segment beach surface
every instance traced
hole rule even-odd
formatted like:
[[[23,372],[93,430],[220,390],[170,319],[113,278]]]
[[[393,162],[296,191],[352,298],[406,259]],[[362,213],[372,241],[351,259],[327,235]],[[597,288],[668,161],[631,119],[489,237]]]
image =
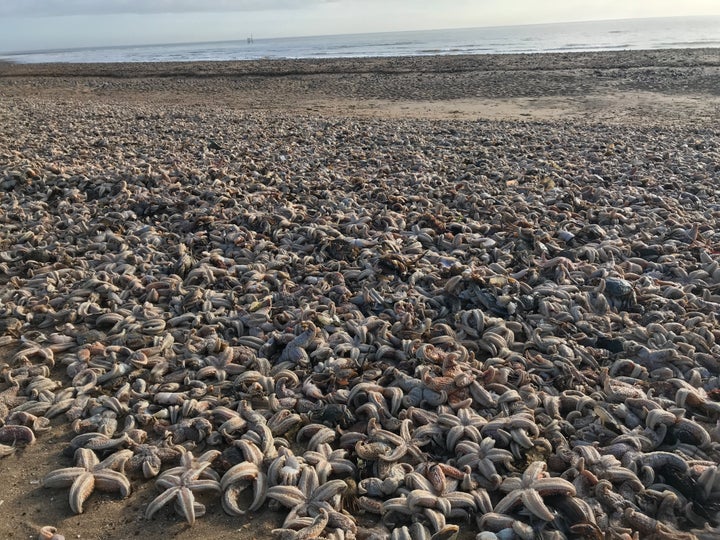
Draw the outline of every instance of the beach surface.
[[[293,282],[273,301],[346,271],[347,294],[329,293],[338,306],[359,305],[370,284],[390,299],[393,288],[408,296],[393,306],[397,313],[414,305],[409,279],[426,290],[459,287],[456,277],[487,264],[499,275],[501,265],[513,279],[482,275],[499,292],[485,317],[512,319],[524,308],[507,304],[514,283],[525,283],[532,272],[597,299],[598,279],[623,273],[646,308],[640,309],[628,298],[607,298],[608,306],[581,307],[600,319],[597,336],[563,317],[552,319],[564,297],[554,298],[544,321],[528,316],[530,326],[563,325],[557,334],[570,349],[579,348],[626,384],[631,373],[613,363],[632,358],[644,370],[637,387],[675,401],[661,374],[688,381],[711,402],[719,374],[704,355],[717,355],[720,272],[715,271],[720,251],[720,51],[699,49],[638,52],[271,61],[197,64],[0,65],[0,307],[2,330],[0,391],[10,388],[7,372],[27,364],[52,364],[42,357],[17,357],[32,342],[56,333],[74,337],[71,348],[56,352],[49,374],[59,388],[72,386],[66,370],[86,343],[76,332],[93,330],[96,342],[127,345],[127,332],[112,332],[109,326],[93,328],[96,317],[67,313],[83,307],[65,277],[48,277],[48,272],[68,269],[78,282],[92,275],[109,281],[120,252],[136,271],[130,297],[164,273],[177,273],[182,252],[167,242],[186,245],[193,260],[226,269],[231,262],[212,259],[216,241],[247,248],[266,272],[278,269],[257,253],[293,252],[292,262],[283,270]],[[43,488],[40,481],[49,471],[74,465],[64,451],[75,434],[63,413],[51,419],[48,431],[37,431],[37,441],[0,460],[0,538],[35,539],[41,526],[54,526],[68,539],[178,538],[191,539],[269,538],[287,514],[263,509],[243,517],[228,517],[217,500],[207,496],[207,513],[191,527],[168,506],[148,521],[143,514],[158,492],[152,480],[132,479],[132,495],[122,501],[116,493],[93,493],[78,516],[68,506],[68,490]],[[358,223],[342,232],[380,246],[335,253],[335,267],[299,241],[316,224],[341,227],[343,212]],[[631,339],[650,349],[676,348],[694,364],[674,364],[655,375],[639,358],[598,344]],[[691,317],[695,328],[703,327],[704,344],[642,334],[656,319],[647,315],[653,309],[683,326]],[[375,269],[393,253],[395,269],[375,282],[352,281],[353,258],[366,252]],[[578,370],[561,372],[580,393],[609,392],[597,372],[577,361]],[[687,404],[713,442],[707,458],[717,464],[717,408]],[[514,327],[520,355],[553,356],[518,325]],[[162,298],[148,301],[148,287],[133,314],[163,308],[152,317],[171,318]],[[678,505],[667,531],[701,530],[703,523],[684,517]],[[478,372],[488,374],[487,354],[466,336],[462,346],[471,351]],[[223,310],[219,297],[230,293],[213,280],[215,293],[192,308]],[[264,299],[248,289],[233,292],[234,308],[247,315],[251,298]],[[424,315],[434,323],[453,324],[453,318],[433,303]],[[206,336],[212,319],[199,317],[187,334]],[[457,522],[462,538],[473,538],[478,530],[475,520]],[[304,317],[290,302],[285,308],[288,329]],[[113,311],[113,302],[97,291],[90,296],[104,312]],[[491,249],[518,249],[523,240],[529,244],[507,261]],[[357,520],[368,531],[380,520],[367,512]],[[638,532],[640,526],[627,517],[612,526]],[[477,239],[463,256],[460,236]],[[155,336],[147,335],[139,348],[153,347]],[[642,265],[639,245],[647,246],[647,265]],[[671,245],[664,257],[655,246]],[[162,219],[178,227],[166,231]]]
[[[671,124],[677,121],[711,126],[720,108],[720,61],[717,49],[690,49],[682,50],[467,56],[437,56],[398,58],[182,63],[0,65],[3,94],[54,99],[158,105],[210,106],[235,111],[257,111],[358,117],[444,119],[584,120],[608,123]]]

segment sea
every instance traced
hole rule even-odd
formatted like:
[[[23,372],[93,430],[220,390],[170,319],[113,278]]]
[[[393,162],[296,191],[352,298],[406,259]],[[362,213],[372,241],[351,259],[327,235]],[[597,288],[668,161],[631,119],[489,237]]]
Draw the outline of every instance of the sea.
[[[545,24],[336,35],[278,38],[264,38],[260,36],[246,36],[234,41],[161,44],[32,51],[0,54],[0,59],[18,63],[174,62],[272,59],[415,56],[425,55],[497,54],[522,53],[697,48],[720,48],[720,16],[712,17],[686,17],[612,20]]]

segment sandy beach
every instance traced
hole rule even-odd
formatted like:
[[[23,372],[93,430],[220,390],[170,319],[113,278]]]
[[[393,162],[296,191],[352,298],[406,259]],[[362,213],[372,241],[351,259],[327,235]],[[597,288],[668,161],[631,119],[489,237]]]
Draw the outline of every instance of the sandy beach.
[[[720,345],[720,50],[694,49],[632,52],[273,61],[186,64],[0,65],[0,421],[34,401],[40,418],[63,390],[92,399],[75,410],[76,425],[63,411],[34,431],[35,443],[26,445],[0,429],[0,442],[16,449],[0,461],[0,538],[35,539],[42,526],[53,526],[67,538],[267,538],[284,523],[288,507],[229,517],[215,494],[201,494],[207,512],[191,526],[168,505],[146,520],[146,507],[160,492],[153,479],[130,474],[131,496],[93,492],[79,516],[70,511],[68,489],[41,486],[50,471],[74,466],[70,442],[79,432],[96,432],[105,395],[125,403],[108,438],[142,428],[154,445],[169,437],[198,455],[213,448],[225,453],[211,466],[220,476],[234,464],[227,450],[235,437],[221,431],[220,405],[237,409],[242,398],[272,417],[265,379],[237,382],[240,374],[285,362],[299,380],[282,404],[301,418],[293,430],[273,434],[302,456],[310,437],[292,440],[310,413],[333,402],[345,404],[357,422],[339,429],[333,442],[357,468],[355,481],[373,476],[373,458],[361,458],[349,432],[362,433],[366,441],[391,445],[406,420],[417,430],[429,423],[418,409],[440,415],[467,408],[482,418],[459,438],[492,437],[513,464],[497,461],[498,481],[484,477],[471,460],[465,481],[487,492],[487,502],[526,524],[513,534],[557,531],[570,538],[718,538],[720,499]],[[390,420],[375,409],[383,430],[375,431],[367,409],[347,398],[354,387],[372,383],[406,393]],[[189,416],[206,420],[208,432],[180,437],[157,393],[168,391],[206,403]],[[412,520],[350,506],[348,493],[341,504],[356,518],[357,538],[381,538]],[[441,519],[462,538],[509,529],[482,519],[478,500]],[[532,481],[558,479],[555,493],[531,490],[546,502],[538,510],[508,499],[535,462],[547,463]],[[450,427],[420,443],[430,463],[451,461],[463,452],[444,447]],[[591,446],[615,463],[610,474],[576,447]],[[83,391],[84,376],[96,380],[112,372],[108,358],[129,370]],[[428,392],[416,404],[402,377],[412,378]],[[399,459],[413,471],[423,461],[410,452]],[[531,418],[536,428],[501,423],[514,417]],[[217,368],[225,351],[238,372]],[[244,508],[252,501],[249,489],[239,499]],[[390,393],[362,397],[391,402]],[[207,366],[216,368],[213,376],[197,376]],[[544,511],[560,516],[548,524]]]
[[[361,117],[439,119],[585,120],[591,122],[665,125],[684,122],[712,126],[718,114],[719,98],[720,60],[716,49],[690,49],[686,50],[468,56],[438,56],[399,58],[185,63],[0,65],[3,95],[30,95],[42,98],[90,101],[221,107],[225,110]]]

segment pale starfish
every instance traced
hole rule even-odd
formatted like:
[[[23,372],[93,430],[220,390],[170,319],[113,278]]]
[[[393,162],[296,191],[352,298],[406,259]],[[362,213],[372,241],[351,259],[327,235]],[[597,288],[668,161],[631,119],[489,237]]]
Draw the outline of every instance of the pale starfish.
[[[259,509],[266,499],[268,487],[267,474],[260,469],[261,464],[248,461],[243,461],[230,468],[221,479],[220,487],[223,492],[222,505],[227,514],[239,516],[244,515],[248,511],[253,512]],[[254,496],[253,501],[246,511],[241,509],[238,504],[238,496],[252,484]]]
[[[331,480],[321,485],[316,471],[313,467],[305,465],[303,469],[297,486],[285,485],[278,485],[270,487],[267,491],[267,497],[275,500],[290,510],[285,521],[286,529],[297,517],[316,517],[324,509],[328,513],[330,522],[333,527],[345,527],[354,526],[353,520],[338,510],[341,500],[341,496],[347,489],[347,484],[341,480]]]
[[[426,460],[424,452],[419,447],[429,443],[431,439],[419,439],[414,437],[411,433],[410,428],[412,421],[408,419],[404,419],[400,425],[400,434],[396,434],[387,430],[380,428],[374,418],[370,418],[367,430],[371,440],[385,443],[394,446],[389,454],[385,454],[378,456],[381,461],[394,462],[398,461],[407,455],[412,456],[418,463]]]
[[[273,529],[271,533],[281,540],[308,540],[318,538],[325,529],[328,523],[329,516],[327,511],[321,508],[317,516],[306,525],[297,530],[287,527],[279,529]]]
[[[196,378],[199,380],[214,378],[220,384],[224,383],[229,376],[233,377],[239,375],[245,371],[245,367],[239,364],[234,363],[234,348],[228,347],[215,356],[207,356],[204,360],[204,366],[197,371]]]
[[[127,464],[128,470],[132,473],[142,473],[145,479],[153,478],[158,475],[163,462],[171,461],[178,458],[182,452],[170,446],[142,444],[138,444],[133,449],[134,456],[129,459]]]
[[[156,482],[157,486],[165,490],[148,505],[145,515],[148,520],[168,502],[175,500],[175,508],[178,513],[184,516],[190,525],[194,524],[196,517],[202,516],[205,512],[205,505],[195,501],[194,492],[213,491],[219,493],[221,489],[217,474],[209,468],[213,459],[219,455],[219,451],[208,451],[197,459],[189,452],[183,455],[181,466],[169,470],[162,474]]]
[[[506,449],[495,448],[496,441],[489,437],[487,437],[478,442],[468,440],[463,440],[456,445],[455,451],[458,456],[456,463],[457,468],[462,468],[468,465],[472,470],[477,470],[480,475],[478,479],[484,488],[494,490],[501,484],[502,478],[497,469],[497,464],[503,464],[507,469],[511,469],[514,458],[512,453]]]
[[[606,479],[614,483],[629,483],[637,487],[637,489],[642,489],[643,485],[637,475],[630,469],[622,466],[621,462],[614,456],[610,454],[605,455],[601,455],[596,448],[589,446],[578,446],[574,450],[577,454],[581,456],[576,462],[575,467],[581,470],[583,466],[586,472],[597,478],[591,478],[591,483],[596,484],[598,479]]]
[[[181,446],[175,447],[182,452],[180,459],[180,466],[171,468],[165,471],[161,476],[170,475],[174,475],[178,476],[186,472],[193,470],[199,470],[197,478],[216,480],[219,484],[220,478],[218,473],[209,467],[213,462],[221,453],[219,450],[209,450],[196,458],[192,452],[184,450]]]
[[[547,475],[545,462],[536,461],[529,464],[521,478],[507,478],[500,487],[502,491],[509,492],[495,507],[494,512],[505,515],[515,507],[522,504],[532,514],[545,521],[551,521],[556,517],[545,504],[542,496],[549,495],[563,495],[576,496],[576,490],[572,483],[560,478],[552,478]]]
[[[488,423],[487,419],[479,415],[472,409],[468,407],[464,407],[457,410],[456,414],[442,413],[438,415],[439,424],[448,430],[446,438],[447,449],[452,452],[459,441],[468,439],[476,443],[480,443],[482,439],[480,431],[482,427]]]
[[[13,385],[6,389],[0,392],[0,426],[2,426],[9,413],[10,409],[25,402],[28,398],[23,396],[19,396],[18,393],[20,387],[18,383],[13,380]]]
[[[318,444],[317,451],[306,451],[303,456],[307,462],[313,465],[317,472],[320,483],[324,484],[328,479],[331,474],[335,474],[347,476],[354,476],[356,469],[355,465],[349,460],[345,458],[347,452],[342,449],[333,450],[331,446],[326,443]]]
[[[297,485],[302,471],[305,465],[305,460],[300,456],[296,456],[289,447],[280,447],[278,450],[278,457],[273,460],[268,467],[267,472],[268,480],[270,485]],[[246,457],[246,461],[251,461],[258,462]],[[260,463],[262,463],[262,454],[261,459]]]
[[[80,447],[75,453],[76,466],[52,471],[42,481],[42,486],[50,488],[62,488],[70,486],[69,501],[71,509],[77,514],[82,513],[85,500],[89,497],[95,488],[104,491],[119,491],[123,499],[130,494],[130,485],[128,479],[121,473],[110,468],[118,465],[118,458],[114,455],[101,462],[91,450]]]

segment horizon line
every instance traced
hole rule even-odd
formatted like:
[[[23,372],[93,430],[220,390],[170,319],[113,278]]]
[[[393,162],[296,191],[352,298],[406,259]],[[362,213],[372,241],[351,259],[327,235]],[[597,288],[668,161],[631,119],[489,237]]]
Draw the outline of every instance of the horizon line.
[[[391,30],[364,32],[319,34],[307,34],[279,36],[264,38],[253,37],[253,41],[266,41],[288,39],[334,37],[346,35],[351,36],[421,32],[443,31],[450,30],[467,30],[493,28],[503,28],[556,25],[563,24],[577,24],[603,22],[642,20],[673,19],[700,19],[720,17],[720,13],[713,15],[662,16],[652,17],[632,17],[546,22],[542,23],[503,24],[479,26],[467,26],[432,28],[400,30]],[[130,43],[114,45],[94,45],[71,47],[17,50],[13,51],[0,51],[0,55],[7,56],[56,52],[66,52],[103,49],[116,49],[134,47],[170,46],[241,42],[248,38],[238,38],[236,39],[189,41],[142,43]]]

